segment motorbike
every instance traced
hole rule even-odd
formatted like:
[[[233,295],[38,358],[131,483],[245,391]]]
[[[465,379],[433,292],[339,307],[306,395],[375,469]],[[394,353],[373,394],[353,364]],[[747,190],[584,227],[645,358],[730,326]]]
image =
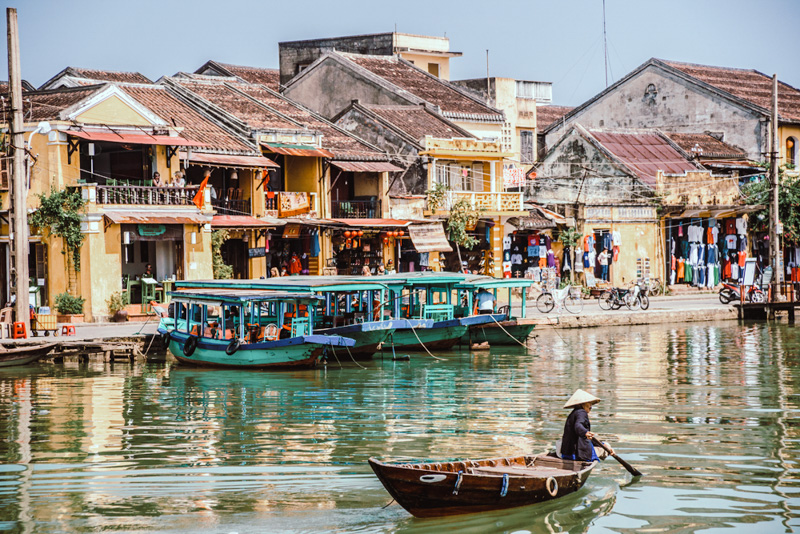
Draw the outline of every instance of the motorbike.
[[[741,300],[740,286],[725,282],[723,282],[722,287],[719,292],[719,299],[722,304],[728,304],[732,302]],[[760,303],[766,301],[766,295],[762,290],[755,286],[749,286],[745,298],[748,302]]]

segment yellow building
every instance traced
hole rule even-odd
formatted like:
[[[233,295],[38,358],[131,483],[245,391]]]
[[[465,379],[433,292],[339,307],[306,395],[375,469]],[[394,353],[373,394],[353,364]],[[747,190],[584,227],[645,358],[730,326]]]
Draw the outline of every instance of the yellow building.
[[[30,274],[36,306],[54,306],[56,294],[67,292],[85,298],[84,315],[87,321],[108,318],[107,299],[119,291],[127,302],[138,305],[142,313],[147,312],[149,300],[163,300],[172,280],[211,278],[211,222],[213,218],[212,189],[207,187],[200,192],[199,182],[190,182],[184,187],[173,186],[173,178],[183,167],[192,168],[187,160],[182,168],[179,150],[216,155],[259,157],[263,167],[269,163],[247,141],[226,132],[185,106],[162,87],[145,84],[98,84],[88,86],[24,93],[27,136],[31,138],[29,211],[38,209],[38,195],[63,190],[78,190],[86,205],[80,214],[84,241],[80,249],[80,270],[63,250],[63,241],[43,229],[32,229],[30,252]],[[4,244],[0,250],[0,264],[6,265],[9,251]],[[2,227],[3,241],[8,242],[8,226]],[[8,195],[3,195],[3,208],[8,208]],[[7,299],[9,287],[2,287]]]

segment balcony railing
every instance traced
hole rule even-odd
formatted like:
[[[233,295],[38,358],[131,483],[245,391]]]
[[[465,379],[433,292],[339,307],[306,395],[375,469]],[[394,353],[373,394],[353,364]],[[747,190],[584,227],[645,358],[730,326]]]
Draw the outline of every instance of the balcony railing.
[[[174,187],[120,186],[96,185],[96,203],[101,204],[140,205],[186,205],[191,204],[199,186],[190,186],[182,188]]]
[[[482,209],[486,211],[501,212],[516,212],[523,211],[523,192],[480,192],[458,191],[447,191],[444,208],[448,210],[461,199],[465,199],[476,209]]]
[[[332,218],[380,218],[380,200],[339,200],[337,201],[332,201]]]
[[[250,200],[248,199],[230,200],[220,199],[212,199],[212,206],[219,214],[239,215],[246,214],[251,215]]]

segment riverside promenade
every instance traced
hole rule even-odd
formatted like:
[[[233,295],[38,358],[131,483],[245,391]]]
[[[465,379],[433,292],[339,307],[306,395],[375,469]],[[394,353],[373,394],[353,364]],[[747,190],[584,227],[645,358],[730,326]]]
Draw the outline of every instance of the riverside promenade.
[[[547,314],[539,313],[535,306],[535,298],[528,301],[527,317],[541,327],[564,328],[574,328],[631,325],[659,324],[730,320],[737,320],[737,312],[733,306],[720,304],[716,293],[658,297],[651,297],[649,310],[630,311],[624,308],[616,311],[601,310],[596,299],[585,299],[583,312],[576,314],[572,314],[564,310],[559,314],[554,310]],[[54,339],[112,340],[117,341],[146,339],[156,332],[157,322],[155,318],[147,322],[99,323],[76,324],[76,335],[65,338],[58,337]],[[38,336],[30,339],[51,340],[55,338]],[[1,340],[7,343],[14,340]]]

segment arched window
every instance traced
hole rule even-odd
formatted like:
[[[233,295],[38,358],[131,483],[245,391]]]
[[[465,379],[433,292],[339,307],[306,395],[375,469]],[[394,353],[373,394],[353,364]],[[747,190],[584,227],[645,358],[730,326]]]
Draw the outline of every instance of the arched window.
[[[798,154],[797,139],[793,137],[789,137],[786,139],[785,152],[785,163],[793,165],[796,167],[798,166]]]

